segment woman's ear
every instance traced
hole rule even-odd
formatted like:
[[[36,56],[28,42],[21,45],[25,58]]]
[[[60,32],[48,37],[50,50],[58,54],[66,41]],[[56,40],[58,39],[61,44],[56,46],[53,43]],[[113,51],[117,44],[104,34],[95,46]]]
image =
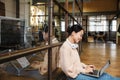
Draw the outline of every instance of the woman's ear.
[[[76,32],[74,30],[71,35],[75,35]]]

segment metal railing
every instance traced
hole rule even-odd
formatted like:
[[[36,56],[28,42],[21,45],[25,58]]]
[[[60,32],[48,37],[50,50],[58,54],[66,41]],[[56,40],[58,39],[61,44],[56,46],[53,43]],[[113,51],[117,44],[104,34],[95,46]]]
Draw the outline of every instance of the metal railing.
[[[0,64],[13,60],[14,60],[21,57],[30,55],[36,53],[34,52],[38,52],[46,49],[52,48],[58,46],[59,46],[63,43],[57,43],[59,44],[54,44],[41,47],[40,46],[33,48],[29,48],[21,50],[17,50],[12,52],[8,52],[8,54],[4,54],[0,55]],[[10,54],[12,55],[9,55]]]

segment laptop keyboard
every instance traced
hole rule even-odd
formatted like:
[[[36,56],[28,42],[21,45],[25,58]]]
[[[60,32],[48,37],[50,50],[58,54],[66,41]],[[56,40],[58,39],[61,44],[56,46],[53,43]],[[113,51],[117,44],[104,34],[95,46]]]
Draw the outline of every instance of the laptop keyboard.
[[[98,70],[93,70],[93,74],[96,75],[98,74]]]
[[[96,75],[98,74],[98,70],[93,70],[93,72],[89,72],[89,74]]]

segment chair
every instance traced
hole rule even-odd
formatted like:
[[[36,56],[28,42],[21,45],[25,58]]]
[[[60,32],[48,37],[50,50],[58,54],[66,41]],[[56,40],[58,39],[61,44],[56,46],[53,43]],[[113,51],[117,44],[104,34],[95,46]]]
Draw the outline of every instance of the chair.
[[[100,39],[104,42],[105,42],[104,38],[105,34],[105,32],[99,32],[94,36],[96,36],[96,40],[95,40],[96,42],[99,38]]]

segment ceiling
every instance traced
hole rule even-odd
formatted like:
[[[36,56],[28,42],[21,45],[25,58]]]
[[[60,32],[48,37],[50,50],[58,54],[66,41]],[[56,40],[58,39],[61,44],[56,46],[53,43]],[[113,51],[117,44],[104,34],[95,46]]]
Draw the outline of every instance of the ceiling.
[[[118,7],[119,3],[117,2],[120,0],[83,0],[83,13],[116,13],[118,11]],[[69,12],[73,12],[71,11],[73,6],[72,4],[73,0],[69,0],[67,1],[72,3],[69,5]],[[45,2],[49,0],[33,0],[33,4],[37,3],[38,2]],[[57,1],[62,2],[62,4],[67,0],[59,0]]]

